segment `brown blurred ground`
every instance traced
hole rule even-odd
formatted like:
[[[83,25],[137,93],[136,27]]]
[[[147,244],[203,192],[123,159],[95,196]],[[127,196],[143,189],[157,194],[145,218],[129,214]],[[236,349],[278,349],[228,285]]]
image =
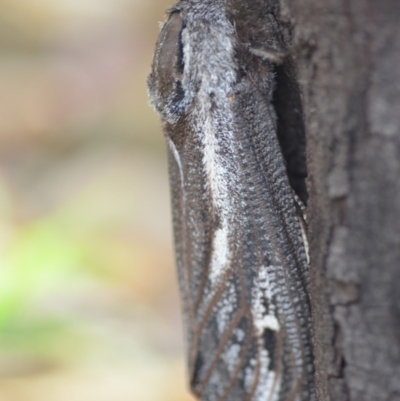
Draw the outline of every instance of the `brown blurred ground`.
[[[146,82],[160,20],[171,1],[161,0],[0,0],[0,392],[0,401],[182,401],[192,399],[186,392],[182,351],[182,333],[171,237],[167,168],[162,135],[158,118],[148,105]]]

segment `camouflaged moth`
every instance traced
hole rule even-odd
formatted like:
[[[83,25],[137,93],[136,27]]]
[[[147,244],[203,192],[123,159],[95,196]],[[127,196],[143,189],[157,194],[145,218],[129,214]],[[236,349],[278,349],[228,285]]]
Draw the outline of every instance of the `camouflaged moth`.
[[[315,399],[313,374],[311,313],[308,295],[308,266],[302,217],[289,181],[276,131],[277,122],[272,100],[275,81],[273,64],[265,57],[260,57],[254,47],[279,48],[277,29],[267,1],[255,0],[253,7],[243,5],[242,20],[255,18],[262,29],[248,28],[236,24],[233,16],[226,14],[228,0],[182,0],[169,11],[169,16],[160,33],[148,82],[152,103],[161,116],[169,154],[169,164],[176,254],[187,336],[187,350],[191,389],[202,401],[311,401]]]

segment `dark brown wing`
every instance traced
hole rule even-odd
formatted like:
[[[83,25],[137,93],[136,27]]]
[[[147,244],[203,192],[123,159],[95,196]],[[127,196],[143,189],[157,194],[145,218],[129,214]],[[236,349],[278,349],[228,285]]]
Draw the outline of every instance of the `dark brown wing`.
[[[268,64],[260,60],[260,83],[236,67],[233,55],[234,29],[225,16],[223,0],[187,1],[179,3],[160,35],[149,83],[153,103],[161,114],[168,145],[176,254],[187,335],[187,351],[192,390],[203,401],[314,401],[311,345],[311,320],[307,289],[307,264],[299,221],[276,134],[270,101],[273,75]],[[182,51],[185,64],[179,58]]]
[[[173,204],[176,251],[188,331],[188,350],[192,389],[203,400],[269,400],[311,399],[310,373],[306,369],[311,369],[310,320],[306,276],[307,265],[302,237],[293,196],[286,175],[269,110],[248,82],[243,81],[237,88],[234,100],[229,102],[230,110],[222,111],[217,107],[212,115],[214,133],[218,138],[221,133],[220,152],[231,157],[231,167],[227,167],[227,178],[235,174],[236,179],[226,183],[230,198],[228,247],[230,251],[228,266],[218,280],[210,279],[212,259],[222,219],[214,209],[209,192],[210,187],[203,166],[204,150],[198,137],[183,121],[181,129],[185,139],[175,143],[169,139],[171,183]],[[218,113],[234,113],[237,108],[242,112],[230,122],[233,144],[224,142],[222,135],[226,128],[222,127]]]

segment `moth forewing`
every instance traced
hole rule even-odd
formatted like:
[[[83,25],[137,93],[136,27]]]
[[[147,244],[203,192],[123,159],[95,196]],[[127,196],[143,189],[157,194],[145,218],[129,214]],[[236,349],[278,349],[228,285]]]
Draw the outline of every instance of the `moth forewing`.
[[[176,255],[187,337],[189,371],[192,390],[202,401],[265,401],[314,401],[314,393],[311,338],[311,316],[308,298],[307,263],[300,224],[276,134],[273,106],[271,100],[274,76],[270,62],[252,54],[248,47],[238,42],[233,22],[228,18],[224,0],[185,0],[173,7],[170,17],[160,34],[149,82],[149,89],[152,101],[162,118],[168,149]],[[266,41],[273,44],[275,39],[270,34]]]

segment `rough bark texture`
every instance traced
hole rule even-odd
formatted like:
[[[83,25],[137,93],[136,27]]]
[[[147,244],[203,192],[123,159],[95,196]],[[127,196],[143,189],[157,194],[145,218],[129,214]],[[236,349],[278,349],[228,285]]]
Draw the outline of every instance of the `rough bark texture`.
[[[308,213],[311,250],[312,299],[315,336],[316,375],[319,401],[373,401],[400,400],[400,123],[400,0],[276,0],[277,19],[281,22],[283,39],[292,55],[278,71],[278,97],[276,101],[278,115],[281,121],[287,116],[285,94],[297,79],[302,97],[292,97],[297,112],[291,115],[287,124],[292,131],[290,135],[306,133],[308,180]],[[304,125],[294,123],[302,109]],[[289,129],[281,126],[281,136]]]
[[[330,0],[282,0],[280,18],[285,22],[289,20],[294,29],[292,45],[300,49],[297,57],[298,75],[301,88],[306,129],[309,202],[308,214],[310,223],[312,272],[312,296],[315,333],[315,353],[319,400],[400,400],[400,322],[399,318],[400,218],[400,134],[398,121],[400,117],[400,5],[399,1],[351,0],[346,1]]]

